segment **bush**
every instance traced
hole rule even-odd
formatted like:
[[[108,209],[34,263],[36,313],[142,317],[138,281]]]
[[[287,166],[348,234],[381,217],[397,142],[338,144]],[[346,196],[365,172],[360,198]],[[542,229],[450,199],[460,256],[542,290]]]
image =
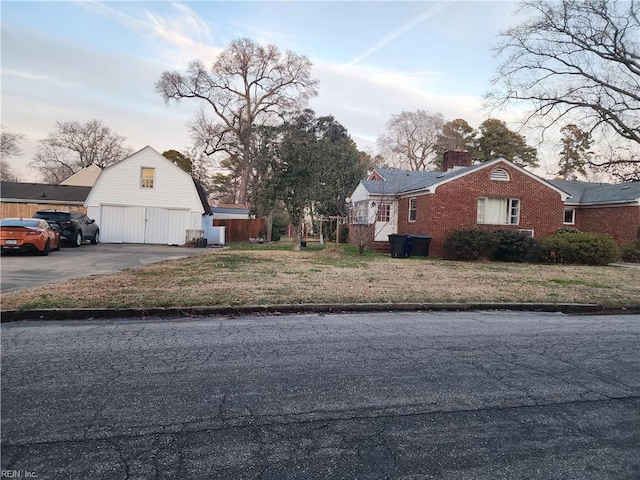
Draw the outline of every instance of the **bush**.
[[[491,258],[497,244],[495,235],[487,231],[476,229],[471,229],[467,230],[458,230],[450,234],[445,240],[443,245],[447,258],[454,260],[461,260],[470,261]]]
[[[535,247],[535,257],[537,261],[544,263],[565,263],[572,264],[605,265],[616,260],[619,254],[618,247],[614,240],[608,235],[583,232],[569,231],[557,231],[554,235],[538,240]]]
[[[626,262],[636,263],[640,263],[640,239],[634,244],[628,245],[623,248],[621,254],[621,259]]]
[[[273,243],[274,242],[280,241],[282,235],[284,235],[286,231],[288,226],[288,222],[283,222],[281,219],[274,217],[272,225],[271,239]]]
[[[530,235],[522,232],[511,230],[500,230],[493,233],[497,244],[493,252],[493,258],[498,261],[507,262],[526,262],[532,260],[534,241]]]

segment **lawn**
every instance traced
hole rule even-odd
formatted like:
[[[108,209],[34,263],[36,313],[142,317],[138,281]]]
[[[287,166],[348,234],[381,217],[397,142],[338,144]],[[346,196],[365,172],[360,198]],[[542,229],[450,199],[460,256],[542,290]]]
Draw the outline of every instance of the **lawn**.
[[[68,281],[2,295],[2,310],[27,310],[57,308],[134,308],[334,303],[515,303],[588,303],[609,307],[636,306],[640,304],[640,268],[600,267],[561,265],[456,262],[422,257],[395,259],[375,253],[360,255],[353,248],[341,246],[311,246],[301,252],[291,252],[287,246],[261,246],[233,245],[228,249],[211,251],[199,256],[155,264],[118,273]]]

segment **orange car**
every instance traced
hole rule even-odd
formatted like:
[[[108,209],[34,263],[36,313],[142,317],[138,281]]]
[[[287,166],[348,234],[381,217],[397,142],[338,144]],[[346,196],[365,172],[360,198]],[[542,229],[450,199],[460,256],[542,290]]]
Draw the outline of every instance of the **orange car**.
[[[0,247],[3,253],[7,251],[36,251],[43,255],[48,255],[51,250],[60,250],[60,233],[45,220],[33,218],[21,219],[23,218],[5,218],[0,221]]]

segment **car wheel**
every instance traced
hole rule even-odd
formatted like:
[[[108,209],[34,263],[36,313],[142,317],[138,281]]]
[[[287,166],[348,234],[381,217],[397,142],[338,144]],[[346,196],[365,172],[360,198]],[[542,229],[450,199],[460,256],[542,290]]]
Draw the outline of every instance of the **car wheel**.
[[[91,241],[91,244],[98,244],[100,240],[100,234],[98,229],[95,233],[94,237]]]
[[[45,244],[44,249],[39,253],[43,256],[48,256],[50,251],[50,243],[48,239],[47,242]]]
[[[53,251],[59,251],[61,247],[60,244],[60,239],[58,239],[57,242],[56,247],[51,249]]]
[[[73,240],[72,246],[74,247],[78,247],[81,245],[82,241],[82,233],[81,231],[77,231]]]

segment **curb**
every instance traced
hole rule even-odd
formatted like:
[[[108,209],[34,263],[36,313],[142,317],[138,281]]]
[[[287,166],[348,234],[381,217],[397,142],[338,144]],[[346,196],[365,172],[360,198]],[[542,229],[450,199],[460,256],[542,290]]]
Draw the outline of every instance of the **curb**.
[[[184,318],[214,316],[271,315],[317,313],[405,312],[416,312],[420,311],[439,312],[474,311],[485,311],[489,310],[535,312],[555,312],[567,314],[598,314],[602,315],[623,314],[640,314],[640,305],[621,307],[609,307],[593,304],[551,303],[533,303],[529,304],[515,303],[444,303],[440,304],[402,303],[395,304],[387,303],[362,303],[358,304],[298,304],[264,305],[220,306],[153,308],[93,309],[53,309],[31,310],[10,310],[1,312],[0,322],[4,323],[25,320],[79,320],[125,318]]]

